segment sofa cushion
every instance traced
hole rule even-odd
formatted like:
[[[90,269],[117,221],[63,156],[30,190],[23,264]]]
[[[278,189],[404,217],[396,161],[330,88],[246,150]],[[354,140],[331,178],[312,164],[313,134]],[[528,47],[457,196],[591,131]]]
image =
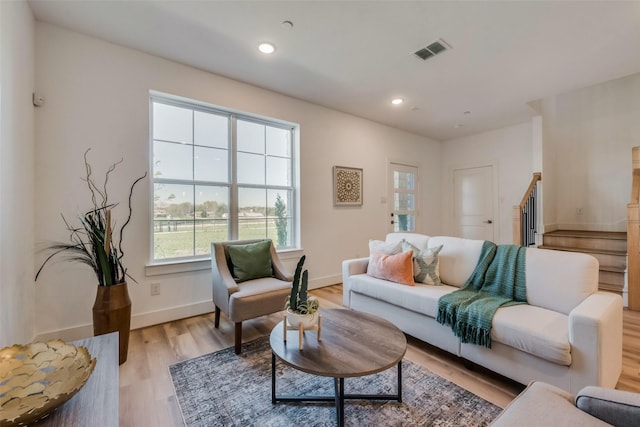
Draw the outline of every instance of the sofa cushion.
[[[237,322],[261,316],[267,313],[272,313],[284,309],[285,300],[290,293],[291,287],[291,283],[271,277],[252,280],[239,284],[239,290],[231,294],[229,298],[229,319],[234,322]]]
[[[371,254],[367,270],[367,275],[378,278],[388,280],[393,282],[410,286],[415,286],[413,275],[412,256],[412,252],[407,252],[390,255],[375,252]]]
[[[454,291],[458,288],[444,285],[442,286],[433,286],[429,285],[410,287],[399,286],[391,282],[369,276],[365,274],[355,275],[350,277],[350,286],[351,292],[359,293],[418,313],[427,315],[433,318],[437,317],[438,304],[438,300],[441,296]]]
[[[529,304],[555,311],[568,315],[572,310],[586,298],[598,290],[599,265],[597,260],[592,256],[587,254],[543,249],[529,248],[526,255],[526,277],[527,299]]]
[[[426,235],[415,233],[408,233],[397,232],[393,233],[388,233],[386,237],[386,242],[391,243],[400,243],[405,240],[421,250],[429,248],[428,247],[430,237]]]
[[[484,240],[474,240],[445,236],[437,236],[429,238],[429,246],[434,247],[442,245],[443,247],[439,254],[439,267],[440,277],[443,283],[452,286],[459,287],[463,286],[474,270],[478,262]]]
[[[557,312],[534,306],[524,304],[510,307],[503,307],[497,310],[492,322],[491,338],[493,340],[552,362],[568,366],[571,364],[571,348],[568,337],[568,316]]]

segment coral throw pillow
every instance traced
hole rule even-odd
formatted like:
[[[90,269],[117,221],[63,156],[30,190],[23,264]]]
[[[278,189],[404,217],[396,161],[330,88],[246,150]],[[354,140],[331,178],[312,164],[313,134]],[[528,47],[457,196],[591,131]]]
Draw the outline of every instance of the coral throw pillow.
[[[415,286],[413,274],[413,268],[412,251],[390,255],[380,253],[373,253],[371,254],[367,270],[367,274],[374,277],[410,286]]]

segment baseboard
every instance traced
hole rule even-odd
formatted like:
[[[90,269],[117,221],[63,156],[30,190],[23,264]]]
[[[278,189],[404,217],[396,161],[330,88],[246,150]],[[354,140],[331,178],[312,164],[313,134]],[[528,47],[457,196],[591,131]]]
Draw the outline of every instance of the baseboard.
[[[138,314],[133,315],[131,321],[131,330],[168,322],[213,312],[214,306],[212,301],[208,300],[186,305]],[[37,335],[34,340],[39,341],[45,341],[51,339],[61,339],[65,341],[72,341],[87,338],[93,336],[93,328],[92,324],[87,324],[79,326],[57,330],[44,332]],[[334,275],[312,279],[309,284],[309,289],[315,289],[336,284],[341,283],[342,279],[342,275]]]
[[[312,279],[309,284],[309,289],[315,289],[342,283],[342,275],[341,274],[328,276]]]
[[[131,319],[131,328],[132,330],[185,318],[212,312],[215,310],[212,301],[204,301],[197,303],[133,315]],[[87,324],[70,328],[44,332],[37,335],[35,339],[39,341],[54,339],[61,339],[65,341],[70,341],[82,339],[93,336],[93,328],[92,324]]]
[[[70,328],[59,330],[49,331],[41,333],[35,336],[34,341],[45,341],[53,339],[60,339],[64,341],[71,341],[78,340],[94,336],[93,335],[93,327],[91,323],[86,325],[78,326]]]
[[[208,313],[212,313],[215,309],[212,300],[208,300],[192,304],[175,307],[149,312],[139,314],[132,316],[131,323],[131,330],[168,322]]]

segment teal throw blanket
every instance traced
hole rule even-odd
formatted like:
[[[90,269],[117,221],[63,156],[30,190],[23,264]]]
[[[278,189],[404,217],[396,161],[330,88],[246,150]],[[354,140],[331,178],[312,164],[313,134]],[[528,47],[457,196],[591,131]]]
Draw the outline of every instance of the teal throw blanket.
[[[462,343],[471,343],[491,348],[491,327],[493,316],[500,307],[526,303],[525,247],[513,245],[497,245],[486,240],[483,244],[478,264],[462,288],[449,294],[443,296],[439,299],[437,321],[442,324],[451,326],[455,335],[460,338]]]

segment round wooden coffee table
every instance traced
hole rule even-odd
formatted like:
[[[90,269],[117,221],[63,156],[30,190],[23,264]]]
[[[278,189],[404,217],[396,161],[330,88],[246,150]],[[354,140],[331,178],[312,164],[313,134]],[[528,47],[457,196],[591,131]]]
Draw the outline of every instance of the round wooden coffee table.
[[[338,425],[344,426],[344,399],[395,400],[402,402],[402,359],[406,351],[407,343],[405,336],[396,326],[381,318],[365,313],[344,309],[320,310],[322,317],[321,341],[317,341],[317,331],[305,331],[303,341],[303,349],[299,350],[298,331],[288,331],[287,342],[284,341],[284,321],[277,324],[273,329],[270,336],[270,343],[272,351],[272,403],[298,401],[335,401]],[[335,396],[297,396],[276,394],[276,355],[284,364],[301,371],[320,376],[333,377],[335,381]],[[370,375],[389,369],[397,364],[397,395],[387,395],[344,394],[344,378]]]

